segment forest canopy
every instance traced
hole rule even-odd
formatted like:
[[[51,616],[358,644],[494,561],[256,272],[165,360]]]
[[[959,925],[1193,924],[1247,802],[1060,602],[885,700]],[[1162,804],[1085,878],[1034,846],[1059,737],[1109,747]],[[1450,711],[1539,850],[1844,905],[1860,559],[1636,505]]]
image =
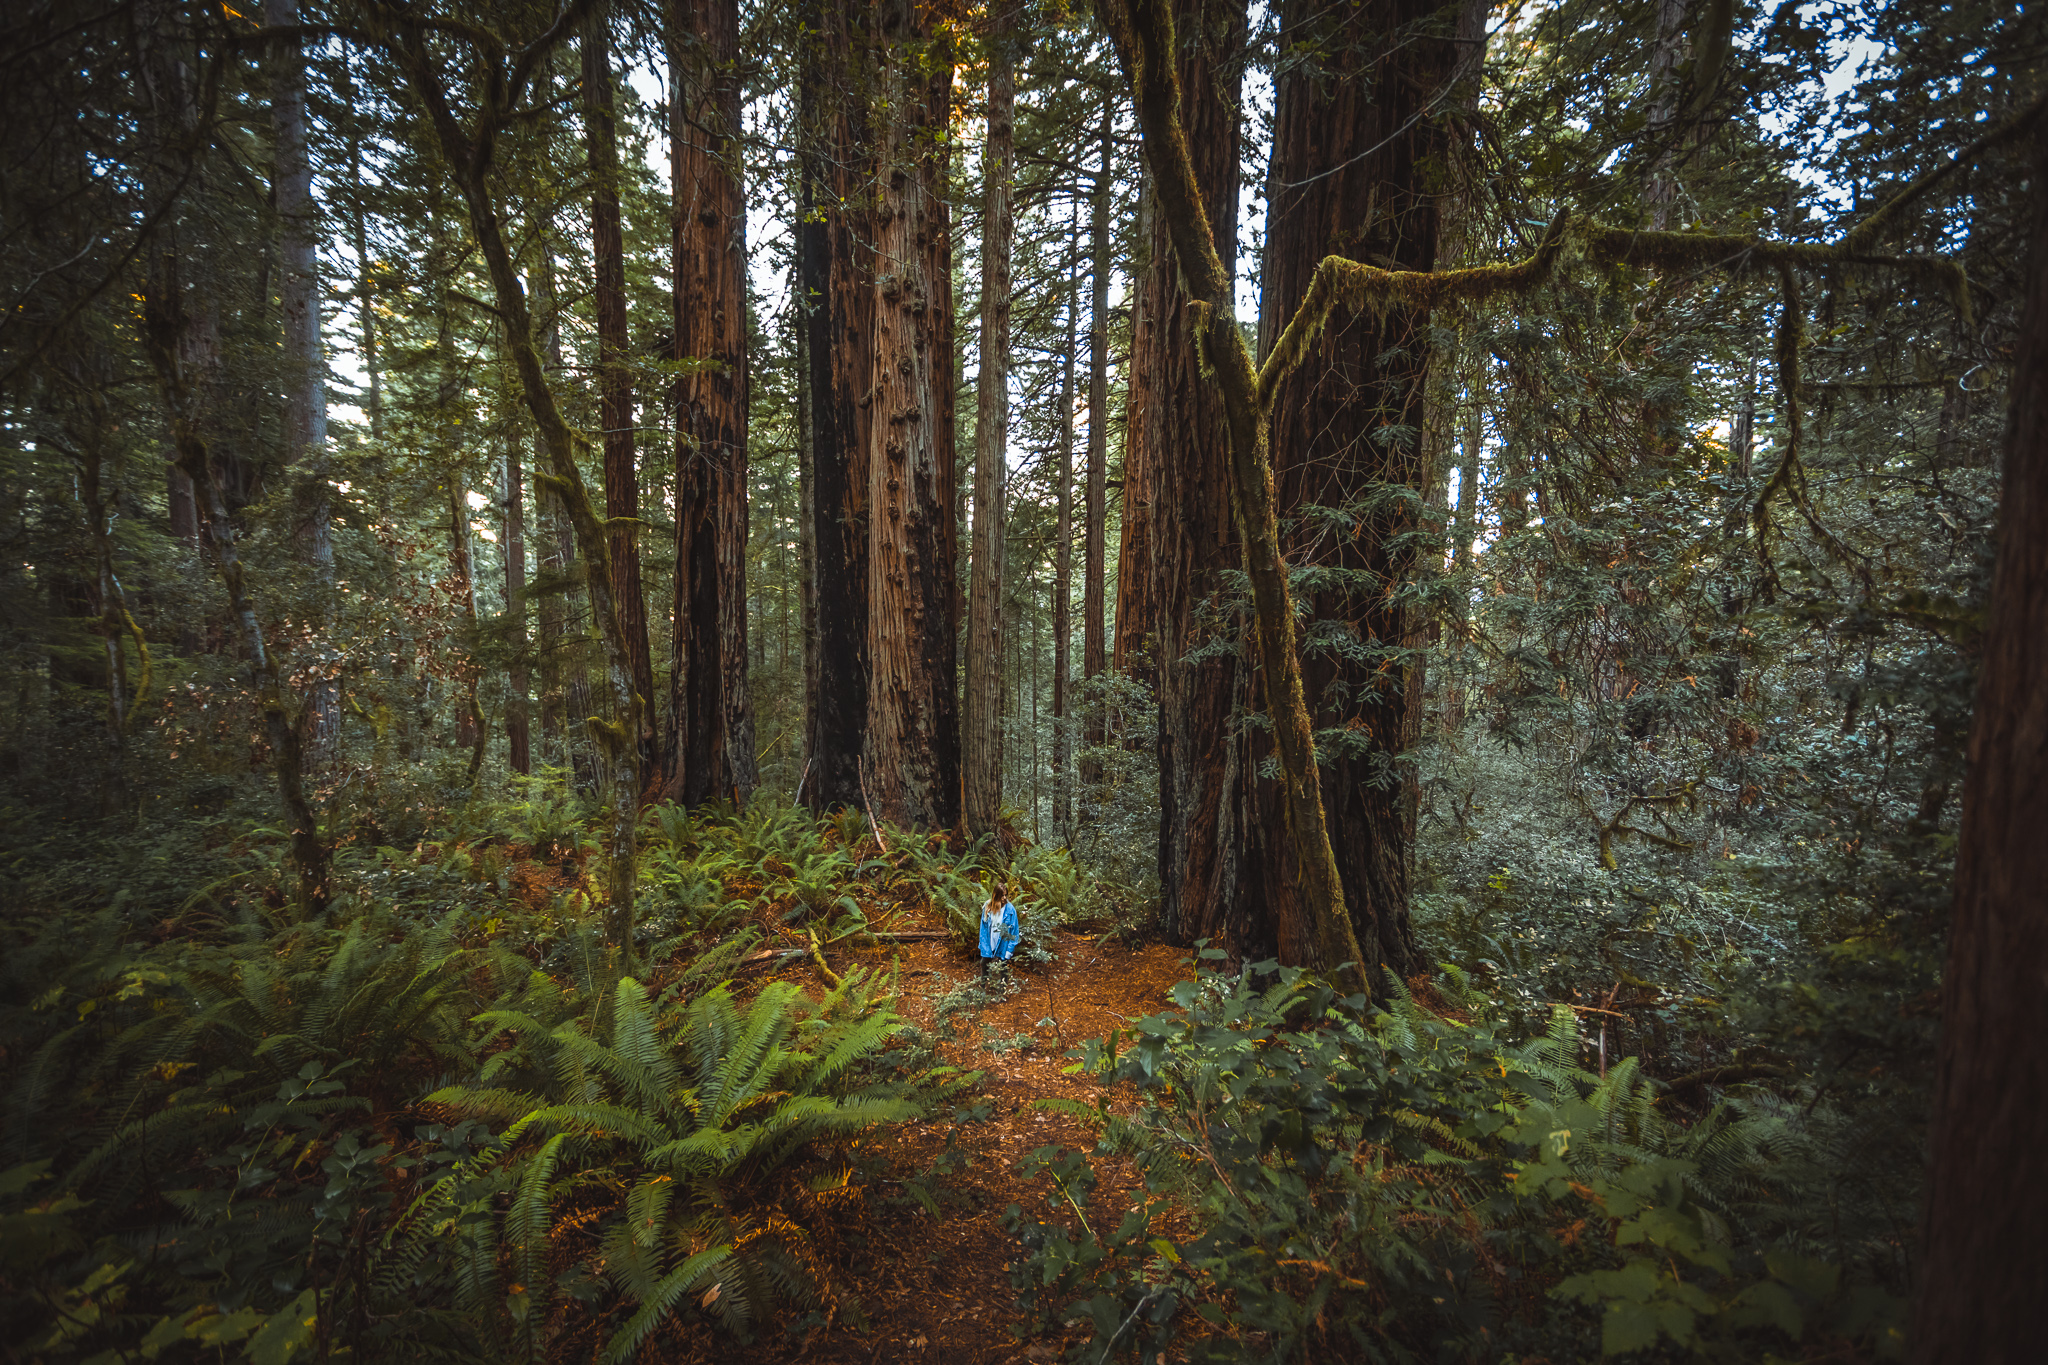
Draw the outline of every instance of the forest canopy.
[[[0,23],[0,1347],[10,1360],[814,1359],[1473,1360],[2028,1359],[2048,1178],[2033,1155],[2048,1083],[2048,26],[2038,5],[1705,0],[985,0],[19,1]]]

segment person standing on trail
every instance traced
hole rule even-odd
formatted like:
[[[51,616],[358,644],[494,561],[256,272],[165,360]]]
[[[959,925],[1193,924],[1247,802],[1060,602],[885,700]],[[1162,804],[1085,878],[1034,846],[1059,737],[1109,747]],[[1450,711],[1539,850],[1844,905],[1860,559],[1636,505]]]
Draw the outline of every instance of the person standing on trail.
[[[999,881],[992,885],[990,898],[984,907],[980,922],[981,980],[987,982],[991,965],[995,963],[1007,964],[1014,954],[1020,940],[1020,926],[1017,908],[1007,898],[1005,885]]]

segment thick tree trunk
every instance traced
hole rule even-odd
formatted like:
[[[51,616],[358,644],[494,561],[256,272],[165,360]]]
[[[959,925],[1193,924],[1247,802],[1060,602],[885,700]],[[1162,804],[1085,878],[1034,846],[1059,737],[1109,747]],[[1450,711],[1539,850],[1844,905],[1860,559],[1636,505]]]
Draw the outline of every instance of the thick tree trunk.
[[[2048,1173],[2040,1161],[2041,1133],[2048,1128],[2048,911],[2041,894],[2048,877],[2048,640],[2048,142],[2042,142],[2034,170],[2035,223],[2019,339],[2014,358],[1997,558],[1983,644],[1958,845],[1952,922],[1942,988],[1942,1024],[1931,1138],[1931,1170],[1911,1340],[1916,1361],[2018,1365],[2039,1352],[2040,1229],[2048,1219]]]
[[[1398,595],[1419,567],[1412,502],[1383,495],[1391,486],[1429,497],[1435,480],[1425,437],[1430,318],[1422,310],[1392,310],[1335,317],[1274,396],[1271,447],[1288,559],[1326,568],[1329,586],[1311,595],[1302,644],[1303,688],[1323,740],[1319,779],[1329,834],[1354,928],[1369,961],[1405,975],[1415,958],[1407,905],[1414,814],[1402,758],[1416,736],[1421,703],[1417,620]],[[1332,13],[1297,3],[1283,11],[1282,44],[1295,57],[1278,88],[1274,176],[1261,337],[1267,353],[1303,301],[1322,257],[1333,253],[1395,269],[1429,271],[1436,263],[1438,223],[1425,174],[1443,152],[1441,133],[1426,116],[1427,104],[1453,75],[1457,49],[1447,40],[1416,36],[1436,8],[1427,0],[1375,0]],[[1282,946],[1312,934],[1289,847],[1270,841],[1261,864],[1259,899],[1271,909]],[[1277,818],[1282,794],[1265,783],[1257,804]],[[1247,780],[1256,783],[1257,745],[1245,764]]]
[[[955,649],[958,587],[953,576],[954,508],[951,448],[950,253],[942,198],[951,82],[951,53],[924,5],[884,12],[877,110],[885,121],[880,141],[876,222],[874,394],[869,440],[868,709],[864,756],[867,790],[876,818],[907,826],[947,829],[958,819],[960,795]]]
[[[802,211],[798,226],[798,277],[804,309],[812,449],[810,515],[813,568],[808,584],[815,631],[815,662],[806,698],[807,749],[812,770],[804,793],[813,810],[862,804],[860,773],[868,711],[868,459],[875,310],[872,195],[873,155],[865,95],[856,88],[856,76],[868,72],[865,9],[851,0],[819,0],[798,94]]]
[[[1075,354],[1077,343],[1078,271],[1070,265],[1065,303],[1066,327],[1060,395],[1060,433],[1052,624],[1053,636],[1053,779],[1055,836],[1071,844],[1073,832],[1074,769],[1073,762],[1074,735],[1071,675]],[[1079,231],[1076,221],[1072,245],[1078,251]]]
[[[515,436],[506,438],[502,470],[504,484],[503,537],[506,612],[511,650],[505,724],[510,769],[523,776],[532,774],[528,699],[530,664],[526,595],[524,476],[521,443]]]
[[[1280,942],[1283,960],[1332,975],[1364,991],[1372,982],[1344,905],[1344,894],[1320,799],[1312,724],[1295,649],[1294,601],[1282,549],[1266,433],[1275,386],[1299,354],[1299,345],[1281,349],[1268,369],[1255,365],[1235,318],[1231,274],[1218,253],[1207,203],[1185,126],[1175,16],[1167,0],[1110,0],[1103,9],[1120,61],[1130,77],[1146,154],[1161,198],[1161,218],[1171,230],[1174,253],[1194,303],[1188,311],[1198,331],[1205,374],[1223,401],[1228,438],[1231,503],[1252,598],[1255,640],[1282,777],[1282,813],[1299,868],[1303,937]],[[1304,322],[1302,344],[1314,336]]]
[[[1170,222],[1153,213],[1149,269],[1137,306],[1154,330],[1141,355],[1147,371],[1134,381],[1145,393],[1139,440],[1150,497],[1149,541],[1159,712],[1161,918],[1163,932],[1176,944],[1209,937],[1236,954],[1269,949],[1240,900],[1237,886],[1240,843],[1225,799],[1234,719],[1233,660],[1226,655],[1191,660],[1190,653],[1237,630],[1234,611],[1225,606],[1225,573],[1242,565],[1242,548],[1233,526],[1229,441],[1222,397],[1202,373],[1188,294],[1180,279]],[[1183,123],[1195,158],[1195,179],[1212,210],[1213,248],[1226,267],[1236,258],[1240,156],[1237,75],[1247,31],[1244,4],[1175,0]],[[1126,516],[1133,514],[1127,469]]]
[[[994,831],[1002,799],[1002,729],[1001,722],[1006,458],[1009,420],[1010,270],[1015,87],[1013,46],[1017,13],[1017,0],[992,0],[988,41],[990,72],[986,138],[983,153],[983,235],[980,361],[977,385],[976,466],[972,521],[972,565],[965,667],[966,683],[963,770],[963,815],[968,836],[977,837]]]
[[[1112,267],[1110,233],[1110,181],[1113,147],[1110,108],[1105,101],[1098,137],[1101,158],[1091,201],[1091,283],[1089,403],[1089,436],[1086,471],[1083,606],[1083,677],[1092,681],[1107,665],[1105,623],[1107,439],[1108,292]],[[1083,743],[1091,749],[1102,744],[1106,730],[1106,709],[1098,699],[1088,707]],[[1084,763],[1083,783],[1091,785],[1101,782],[1100,762]]]
[[[614,590],[630,686],[638,702],[639,729],[632,737],[640,771],[651,771],[653,678],[638,546],[639,497],[620,197],[620,175],[614,106],[615,93],[610,52],[610,6],[601,1],[591,8],[581,39],[581,75],[587,155],[592,187],[591,216],[603,476],[609,575]],[[613,719],[624,724],[624,713]]]
[[[695,362],[677,386],[677,516],[674,617],[666,795],[691,806],[716,797],[744,801],[757,782],[748,670],[746,603],[748,362],[747,347],[745,208],[738,160],[741,99],[737,0],[684,0],[670,13],[670,65],[680,113],[670,121],[674,195],[674,357]]]
[[[323,619],[329,616],[335,579],[327,460],[326,363],[323,345],[318,251],[320,229],[307,136],[305,64],[298,39],[280,39],[272,60],[272,118],[276,155],[272,188],[279,226],[280,293],[285,364],[284,461],[295,482],[296,536],[301,557],[311,569]],[[311,757],[322,763],[339,735],[340,703],[335,659],[323,621],[316,630],[319,680],[311,687],[300,722]],[[266,22],[273,27],[293,27],[299,22],[298,0],[266,0]]]
[[[1135,235],[1139,247],[1132,264],[1131,347],[1126,369],[1126,411],[1122,457],[1120,542],[1117,560],[1117,594],[1111,665],[1116,671],[1156,688],[1154,573],[1151,534],[1154,492],[1151,461],[1156,442],[1148,431],[1157,405],[1151,390],[1157,374],[1158,289],[1171,282],[1154,275],[1152,195],[1148,185],[1140,194]]]

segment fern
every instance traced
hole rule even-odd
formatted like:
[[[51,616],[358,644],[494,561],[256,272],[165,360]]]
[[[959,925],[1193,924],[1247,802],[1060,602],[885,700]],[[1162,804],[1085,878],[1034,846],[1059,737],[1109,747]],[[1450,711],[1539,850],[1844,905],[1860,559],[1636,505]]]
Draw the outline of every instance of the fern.
[[[556,1170],[571,1151],[586,1172],[578,1200],[599,1186],[615,1191],[598,1230],[595,1259],[637,1309],[606,1347],[606,1359],[627,1359],[664,1314],[683,1309],[716,1271],[715,1293],[697,1294],[694,1311],[742,1335],[768,1303],[811,1300],[824,1289],[814,1259],[804,1249],[815,1229],[792,1214],[792,1203],[815,1215],[826,1208],[813,1189],[784,1182],[782,1168],[808,1142],[844,1136],[921,1113],[921,1106],[892,1087],[860,1087],[849,1080],[860,1063],[882,1049],[899,1026],[894,1015],[870,1002],[858,979],[816,1004],[786,983],[773,983],[743,1011],[724,986],[663,1012],[630,977],[612,990],[608,1039],[592,1036],[588,1019],[548,1027],[519,1012],[494,1012],[481,1020],[495,1035],[512,1034],[541,1056],[555,1096],[514,1117],[496,1142],[517,1191],[500,1233],[529,1287],[540,1282],[526,1258],[566,1212]],[[440,1089],[428,1101],[449,1112],[502,1120],[529,1097],[518,1092],[465,1086]],[[425,1218],[445,1201],[422,1207]]]

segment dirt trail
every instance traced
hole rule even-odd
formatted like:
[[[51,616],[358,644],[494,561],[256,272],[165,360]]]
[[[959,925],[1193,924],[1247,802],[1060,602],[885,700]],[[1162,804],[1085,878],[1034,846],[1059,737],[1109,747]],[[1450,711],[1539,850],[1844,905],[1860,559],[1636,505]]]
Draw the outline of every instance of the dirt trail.
[[[1064,1348],[1055,1335],[1025,1340],[1008,1271],[1017,1246],[1002,1224],[1006,1208],[1043,1209],[1049,1180],[1023,1181],[1015,1167],[1030,1152],[1047,1144],[1092,1151],[1097,1133],[1087,1121],[1032,1107],[1033,1101],[1054,1096],[1093,1103],[1101,1088],[1092,1078],[1066,1074],[1068,1050],[1169,1005],[1167,990],[1190,973],[1186,951],[1155,943],[1134,950],[1062,929],[1051,964],[1015,968],[1016,989],[1007,997],[953,1015],[959,1040],[939,1044],[950,1064],[985,1073],[979,1096],[989,1116],[960,1123],[945,1113],[861,1140],[858,1163],[881,1177],[870,1189],[862,1247],[837,1271],[836,1288],[859,1296],[867,1330],[839,1321],[808,1339],[769,1332],[749,1348],[694,1333],[682,1352],[662,1358],[698,1362],[818,1362],[830,1365],[933,1361],[953,1365],[1004,1365],[1057,1359]],[[855,962],[886,971],[890,958],[900,958],[901,1010],[912,1023],[929,1028],[939,999],[979,976],[978,957],[947,939],[878,946],[830,955],[835,972]],[[913,1201],[894,1201],[903,1180],[929,1170],[949,1144],[966,1162],[934,1184],[942,1193],[942,1217],[935,1220]],[[1102,1159],[1094,1204],[1112,1226],[1135,1197],[1140,1181],[1128,1163]],[[820,992],[827,986],[814,963],[795,960],[776,974]],[[897,920],[896,928],[942,927],[935,915]]]

